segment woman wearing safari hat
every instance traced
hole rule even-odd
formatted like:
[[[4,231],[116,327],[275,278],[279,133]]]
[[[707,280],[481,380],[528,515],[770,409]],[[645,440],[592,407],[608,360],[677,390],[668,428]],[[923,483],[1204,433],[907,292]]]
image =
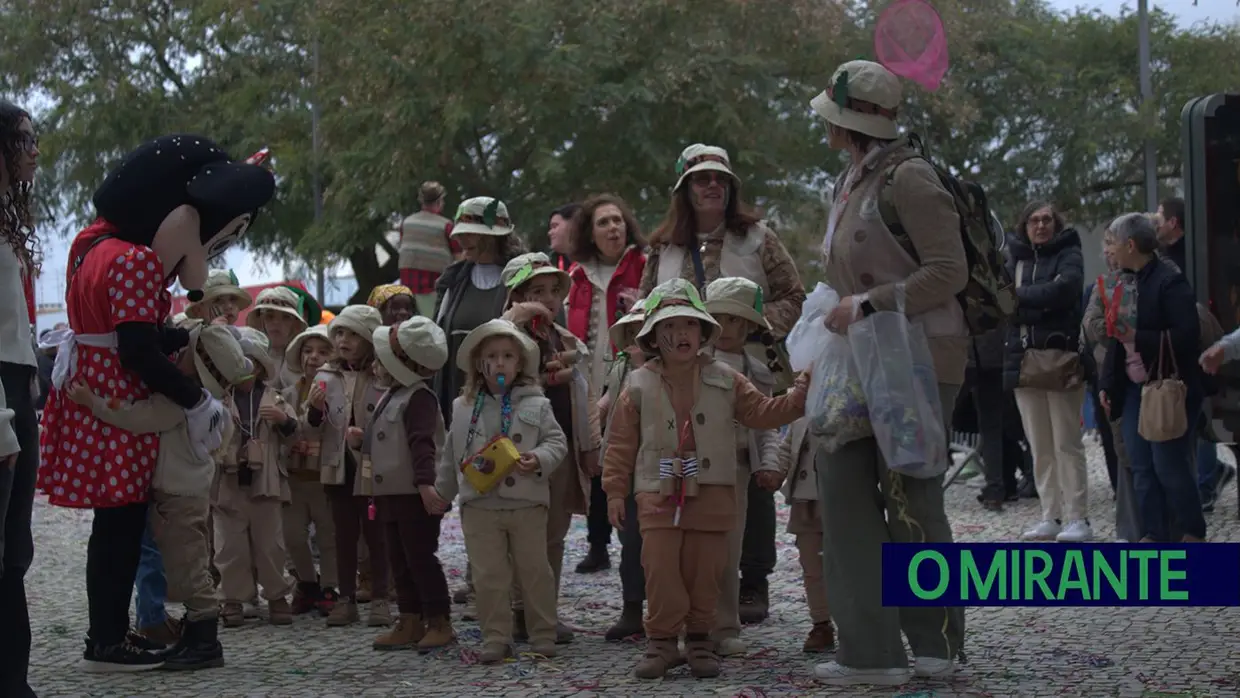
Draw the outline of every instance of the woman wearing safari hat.
[[[434,318],[447,335],[449,344],[449,360],[447,366],[436,375],[435,386],[445,419],[450,421],[452,401],[457,397],[464,382],[464,374],[455,368],[455,358],[461,342],[468,333],[483,323],[502,316],[507,295],[501,280],[502,267],[511,259],[525,251],[521,239],[514,234],[514,226],[505,203],[492,197],[473,197],[461,203],[457,211],[451,235],[461,246],[463,259],[447,267],[438,280]]]
[[[753,335],[758,341],[748,344],[746,353],[772,370],[781,389],[793,379],[779,343],[798,320],[806,294],[794,262],[777,236],[741,198],[741,181],[733,170],[728,152],[719,146],[698,143],[685,148],[676,164],[677,177],[667,215],[651,237],[651,248],[638,294],[647,297],[654,286],[677,277],[691,281],[702,294],[709,283],[721,277],[739,277],[751,279],[761,287],[765,301],[763,312],[772,330]],[[740,615],[745,623],[762,622],[769,612],[767,578],[774,570],[776,525],[773,493],[751,484],[742,568]]]
[[[838,179],[822,250],[827,283],[844,298],[825,321],[830,330],[843,334],[854,321],[877,311],[897,311],[897,286],[903,285],[904,312],[922,325],[928,335],[944,414],[950,415],[963,379],[970,340],[963,311],[956,297],[969,280],[959,220],[953,200],[928,160],[911,156],[909,139],[900,137],[895,118],[903,97],[899,78],[877,63],[859,60],[842,64],[833,74],[830,87],[811,101],[812,108],[828,122],[828,145],[848,153],[852,163]],[[835,660],[816,666],[816,677],[832,685],[900,685],[911,678],[901,632],[909,637],[917,677],[950,677],[964,638],[963,608],[899,608],[883,606],[881,546],[886,542],[951,543],[954,537],[945,512],[941,478],[917,479],[889,471],[873,437],[848,443],[831,453],[819,450],[815,459],[824,527],[823,548],[827,594],[840,641]],[[898,240],[879,211],[879,194],[891,201],[904,235]],[[873,505],[875,488],[880,489],[886,511]]]
[[[188,304],[185,310],[185,315],[190,318],[199,319],[209,322],[222,317],[228,325],[236,325],[240,312],[251,306],[252,300],[248,292],[241,288],[235,274],[230,270],[215,269],[211,271],[203,285],[203,300]]]

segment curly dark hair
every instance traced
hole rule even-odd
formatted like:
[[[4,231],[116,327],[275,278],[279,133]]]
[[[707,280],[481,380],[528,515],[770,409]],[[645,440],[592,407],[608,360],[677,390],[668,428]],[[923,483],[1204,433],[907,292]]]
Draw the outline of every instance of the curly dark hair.
[[[20,181],[18,177],[21,156],[25,154],[24,135],[19,130],[21,123],[31,117],[27,111],[10,102],[0,99],[0,158],[3,162],[9,183],[8,192],[0,192],[0,232],[5,242],[11,245],[33,275],[38,273],[42,259],[41,249],[35,235],[31,196],[33,183]]]
[[[573,261],[581,263],[595,260],[598,255],[598,249],[593,240],[593,218],[596,211],[604,205],[613,205],[618,208],[625,224],[627,238],[626,245],[635,245],[644,250],[647,243],[636,218],[628,204],[621,197],[610,194],[600,194],[592,196],[582,203],[573,216],[571,230],[573,250],[571,257]]]
[[[696,217],[691,199],[691,186],[687,183],[673,194],[667,213],[663,220],[651,236],[650,245],[667,244],[686,246],[696,243],[697,235]],[[762,218],[761,212],[740,200],[739,189],[734,182],[729,181],[727,203],[725,213],[725,226],[728,231],[742,235],[753,225],[760,222]]]

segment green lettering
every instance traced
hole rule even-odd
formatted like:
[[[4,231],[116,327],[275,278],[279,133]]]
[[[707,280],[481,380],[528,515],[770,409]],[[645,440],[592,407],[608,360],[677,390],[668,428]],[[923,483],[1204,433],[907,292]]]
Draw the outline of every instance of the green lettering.
[[[1156,558],[1159,554],[1157,550],[1131,550],[1126,552],[1127,557],[1131,560],[1135,560],[1139,565],[1139,570],[1138,581],[1139,587],[1137,600],[1146,601],[1150,599],[1149,592],[1150,562]]]
[[[923,600],[932,600],[940,598],[948,587],[950,580],[950,573],[947,561],[939,552],[931,550],[923,550],[915,554],[909,564],[908,577],[909,586],[915,596]],[[939,568],[939,583],[932,591],[925,590],[920,584],[918,578],[918,570],[921,563],[927,560],[935,562]]]
[[[1076,590],[1080,592],[1083,600],[1090,600],[1090,591],[1081,550],[1069,550],[1066,554],[1058,589],[1057,600],[1064,601],[1068,590]]]
[[[1000,597],[1004,600],[1017,600],[1021,599],[1020,590],[1022,566],[1022,556],[1014,550],[1010,558],[1011,564],[1010,595],[1004,597]]]
[[[1040,587],[1042,600],[1052,600],[1056,598],[1045,581],[1052,572],[1052,557],[1046,552],[1041,550],[1033,549],[1024,551],[1026,576],[1024,586],[1024,601],[1034,600],[1034,585]],[[1041,562],[1042,569],[1035,569],[1035,562]]]
[[[1100,550],[1095,550],[1093,554],[1093,599],[1102,599],[1101,588],[1102,577],[1105,577],[1120,602],[1128,599],[1127,588],[1127,565],[1122,553],[1118,576],[1104,553]]]
[[[992,559],[983,582],[979,569],[971,551],[965,549],[962,553],[961,563],[962,571],[960,592],[962,600],[970,600],[969,592],[971,588],[977,590],[976,601],[987,601],[997,580],[1000,599],[1005,595],[1007,560],[1007,551],[998,550]]]
[[[1160,565],[1160,600],[1167,601],[1185,601],[1189,599],[1188,591],[1170,590],[1169,581],[1185,581],[1188,573],[1184,570],[1172,570],[1170,566],[1171,560],[1185,560],[1187,551],[1181,550],[1162,550],[1159,555]]]

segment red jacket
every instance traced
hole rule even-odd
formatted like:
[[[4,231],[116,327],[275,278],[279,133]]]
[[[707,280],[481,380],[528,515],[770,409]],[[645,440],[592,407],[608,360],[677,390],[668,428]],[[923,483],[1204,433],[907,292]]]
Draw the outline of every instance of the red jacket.
[[[639,287],[647,259],[638,246],[630,246],[622,256],[607,288],[606,307],[606,317],[609,318],[608,328],[618,319],[627,313],[628,308],[618,308],[618,297],[621,289],[628,289],[635,292]],[[585,271],[579,264],[573,264],[568,273],[572,280],[568,301],[567,318],[567,328],[583,342],[587,341],[594,288]]]

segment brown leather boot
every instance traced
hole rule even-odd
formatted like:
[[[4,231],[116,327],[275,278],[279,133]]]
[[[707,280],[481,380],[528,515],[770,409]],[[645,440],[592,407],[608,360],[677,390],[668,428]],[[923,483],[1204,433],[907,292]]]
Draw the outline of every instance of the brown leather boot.
[[[416,614],[407,614],[401,613],[397,619],[394,628],[389,632],[376,638],[372,645],[373,649],[382,651],[391,650],[408,650],[416,648],[427,632],[421,616]]]
[[[372,599],[372,584],[370,576],[367,572],[360,573],[356,595],[356,601],[359,603],[369,603]]]
[[[803,646],[803,652],[808,653],[819,653],[831,651],[834,647],[834,638],[833,627],[830,621],[814,624]]]
[[[268,608],[269,622],[273,625],[291,625],[293,622],[293,614],[292,609],[288,601],[284,598],[280,598],[268,601]]]
[[[636,664],[634,674],[637,678],[646,679],[659,679],[664,677],[669,670],[686,663],[679,650],[679,642],[677,638],[667,638],[663,639],[648,639],[645,656]]]
[[[239,602],[225,602],[222,607],[221,614],[222,623],[225,628],[234,628],[243,626],[245,621],[243,605]]]
[[[416,644],[420,653],[428,653],[436,649],[454,644],[457,639],[449,617],[445,616],[428,618],[425,636]]]
[[[140,628],[141,635],[152,642],[168,647],[176,645],[181,635],[181,626],[180,622],[168,616],[163,622],[151,626]]]
[[[357,605],[353,600],[346,597],[341,597],[334,605],[332,610],[327,619],[326,624],[330,627],[343,627],[358,622],[359,618],[359,614]]]
[[[707,634],[687,634],[685,645],[685,657],[692,676],[696,678],[713,678],[719,676],[721,669],[719,659],[714,650],[714,644]]]

